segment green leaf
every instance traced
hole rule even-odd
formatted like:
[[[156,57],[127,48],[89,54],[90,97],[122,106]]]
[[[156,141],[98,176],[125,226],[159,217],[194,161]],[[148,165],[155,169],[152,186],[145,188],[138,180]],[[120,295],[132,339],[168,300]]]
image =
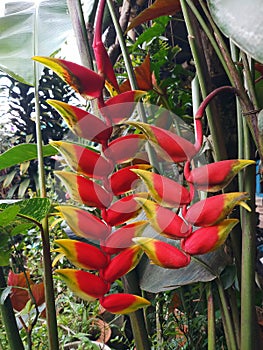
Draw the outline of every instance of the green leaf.
[[[136,49],[137,47],[143,43],[151,43],[155,38],[159,37],[165,33],[166,27],[170,20],[171,19],[167,16],[162,16],[154,21],[154,24],[143,32],[138,38],[132,47],[132,50]]]
[[[6,175],[5,179],[3,183],[3,188],[6,188],[10,186],[17,172],[18,171],[14,170],[12,171]]]
[[[0,304],[3,305],[5,301],[11,293],[12,287],[13,286],[8,286],[2,291],[0,299]]]
[[[19,206],[19,211],[17,214],[23,215],[26,218],[39,222],[48,214],[50,207],[51,203],[49,199],[47,198],[31,198],[33,199],[29,199],[18,201],[14,204],[12,204],[0,203],[0,210],[2,209],[3,210],[9,207],[15,206]]]
[[[26,234],[29,229],[32,228],[32,222],[31,224],[29,223],[20,223],[22,224],[18,224],[14,229],[13,228],[10,234],[12,236],[14,236],[20,234]]]
[[[0,266],[8,266],[9,264],[10,257],[11,251],[8,249],[4,250],[0,250]]]
[[[262,29],[263,25],[262,6],[262,0],[233,0],[229,1],[221,0],[209,0],[208,2],[211,14],[214,20],[223,33],[234,41],[237,46],[250,55],[258,61],[263,63],[263,33]]]
[[[20,209],[21,208],[17,205],[12,205],[8,207],[1,212],[0,213],[0,226],[6,226],[15,219],[16,216]]]
[[[23,198],[26,191],[27,190],[30,183],[30,179],[28,178],[24,180],[23,180],[19,186],[18,194],[18,198]]]
[[[224,289],[227,289],[231,287],[235,281],[237,274],[237,270],[235,265],[228,265],[222,272],[220,276],[220,279],[223,285]]]
[[[71,23],[67,7],[67,0],[42,0],[39,4],[38,11],[35,2],[17,1],[12,3],[6,0],[6,7],[5,16],[0,18],[0,68],[18,80],[25,83],[32,85],[34,84],[34,75],[33,62],[30,58],[35,55],[49,56],[59,49],[68,36],[71,29]],[[36,21],[38,32],[35,28]],[[36,40],[36,45],[33,44]]]
[[[19,164],[29,160],[37,159],[37,145],[35,144],[21,144],[11,148],[11,149],[5,152],[0,155],[0,170]],[[52,156],[58,153],[58,152],[55,148],[50,145],[47,145],[43,146],[43,157]]]

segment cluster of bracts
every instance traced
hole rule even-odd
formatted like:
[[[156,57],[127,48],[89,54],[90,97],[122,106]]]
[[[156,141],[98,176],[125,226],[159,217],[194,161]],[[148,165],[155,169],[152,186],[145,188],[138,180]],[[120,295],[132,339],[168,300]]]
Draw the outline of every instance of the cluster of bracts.
[[[61,115],[76,135],[93,143],[94,147],[84,147],[72,142],[56,141],[50,142],[64,157],[72,171],[56,171],[57,175],[65,185],[72,199],[81,205],[60,205],[57,209],[74,233],[89,240],[97,241],[97,245],[70,239],[57,239],[56,244],[60,247],[56,250],[66,256],[77,269],[68,268],[55,270],[72,290],[82,298],[88,300],[98,299],[104,308],[113,313],[128,313],[150,304],[147,300],[139,296],[125,293],[110,293],[111,284],[132,270],[138,263],[144,251],[153,263],[164,268],[174,269],[183,268],[189,264],[193,255],[205,254],[214,250],[223,244],[238,220],[226,218],[237,204],[249,208],[244,201],[248,199],[248,194],[239,192],[218,194],[193,203],[196,191],[217,192],[225,188],[239,171],[254,162],[250,160],[227,160],[213,163],[195,168],[193,160],[200,151],[203,140],[201,119],[208,102],[217,93],[212,93],[201,105],[195,117],[195,130],[196,140],[194,144],[169,130],[142,122],[130,121],[128,117],[132,114],[136,101],[146,93],[140,90],[132,90],[121,92],[106,50],[101,39],[101,26],[105,0],[102,0],[98,9],[93,48],[97,66],[97,73],[77,64],[65,60],[45,57],[33,57],[37,61],[52,69],[81,95],[88,99],[96,99],[99,112],[99,117],[83,109],[55,100],[48,101]],[[184,171],[184,184],[180,184],[172,179],[155,172],[147,157],[142,155],[147,143],[155,151],[158,161],[180,164]],[[144,230],[149,223],[159,235],[180,241],[180,248],[155,237],[143,237]],[[127,134],[112,140],[113,128],[118,128],[120,124],[126,125]],[[139,181],[143,182],[147,192],[137,192],[134,184]],[[104,86],[109,87],[114,96],[105,101],[104,97]],[[141,210],[145,211],[147,220],[134,220]],[[95,209],[96,215],[91,212],[90,208]]]

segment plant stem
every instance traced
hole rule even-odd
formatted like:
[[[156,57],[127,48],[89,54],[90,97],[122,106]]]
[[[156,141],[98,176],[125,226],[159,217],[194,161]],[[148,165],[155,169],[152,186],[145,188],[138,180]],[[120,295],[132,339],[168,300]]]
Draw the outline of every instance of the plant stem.
[[[250,213],[242,208],[241,213],[242,235],[242,253],[241,276],[241,331],[240,338],[241,350],[250,350],[255,349],[255,338],[256,336],[255,331],[256,327],[255,306],[255,251],[256,247],[255,240],[256,225],[255,214],[255,180],[256,176],[255,171],[255,167],[250,167],[244,172],[243,176],[244,190],[249,193],[251,201],[250,205],[253,212]],[[251,155],[251,142],[249,132],[246,124],[244,127],[244,152],[245,158],[250,159]]]
[[[41,234],[43,249],[44,284],[45,294],[46,310],[47,326],[48,334],[49,348],[53,350],[59,350],[56,314],[53,283],[52,274],[52,265],[50,251],[49,230],[47,216],[43,221],[43,227],[41,230]],[[39,82],[39,76],[36,62],[34,60],[34,78],[35,100],[36,117],[35,118],[36,129],[37,145],[38,165],[39,179],[40,197],[45,198],[46,196],[45,175],[43,153],[43,147],[41,127],[40,107],[38,86]],[[36,4],[34,30],[34,55],[38,55],[38,6]]]
[[[215,323],[215,312],[213,295],[212,290],[212,282],[208,282],[207,288],[206,291],[208,310],[208,316],[207,314],[208,322],[208,333],[207,331],[208,337],[208,350],[215,350],[216,348],[216,342]]]
[[[131,87],[132,90],[136,90],[137,86],[135,75],[133,69],[128,51],[126,45],[121,28],[115,13],[114,7],[111,0],[107,0],[107,3],[111,16],[120,46],[124,61]],[[146,119],[141,121],[146,122]]]
[[[226,338],[229,343],[228,348],[228,350],[238,350],[237,346],[234,331],[233,324],[230,313],[225,293],[223,286],[219,278],[217,278],[216,281],[222,307],[223,317],[223,318],[225,322],[225,326]]]
[[[196,34],[193,21],[190,14],[188,6],[185,0],[180,0],[182,10],[188,33],[188,37],[189,43],[195,64],[196,72],[199,82],[202,96],[203,100],[207,96],[209,92],[207,88],[207,83],[204,77],[205,77],[204,66],[201,61],[200,51],[197,44],[196,38]],[[213,118],[212,113],[211,107],[208,106],[206,113],[210,131],[213,140],[215,159],[217,161],[227,158],[227,152],[222,141],[223,137],[221,134],[221,129],[218,118]]]
[[[209,40],[219,59],[226,73],[231,84],[233,85],[233,79],[230,73],[226,63],[222,54],[215,39],[212,34],[210,29],[194,4],[192,0],[186,0],[188,5],[197,19],[205,33]],[[203,9],[203,10],[207,10],[205,5]],[[207,11],[204,12],[207,14]],[[201,4],[202,6],[202,1]]]
[[[15,349],[16,350],[24,350],[24,346],[21,339],[17,325],[16,320],[11,302],[9,295],[5,300],[3,304],[0,303],[0,309],[1,311],[2,319],[5,329],[8,341],[9,347],[11,350]],[[0,289],[1,291],[5,289],[6,287],[6,283],[2,266],[0,266]]]
[[[231,310],[232,314],[233,323],[238,349],[240,349],[240,315],[237,303],[237,298],[236,289],[230,287],[227,292],[228,292],[230,305]]]
[[[135,76],[130,58],[126,45],[121,28],[115,13],[114,7],[111,0],[107,0],[107,3],[111,16],[120,46],[125,65],[127,71],[128,77],[132,91],[137,89],[137,84]],[[159,172],[159,166],[156,160],[155,153],[152,147],[148,144],[146,145],[147,151],[150,162],[156,172]],[[142,103],[137,103],[137,110],[141,121],[147,124],[147,119],[144,107]]]

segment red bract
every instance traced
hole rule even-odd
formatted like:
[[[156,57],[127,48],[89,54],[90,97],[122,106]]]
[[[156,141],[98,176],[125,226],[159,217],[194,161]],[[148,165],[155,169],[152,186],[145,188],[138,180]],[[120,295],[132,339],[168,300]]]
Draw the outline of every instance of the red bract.
[[[41,281],[41,283],[34,284],[30,278],[29,272],[23,273],[23,272],[16,274],[10,270],[8,276],[7,285],[13,287],[11,293],[10,297],[13,308],[17,311],[21,311],[26,305],[30,298],[29,287],[33,295],[34,301],[38,307],[43,304],[45,300],[44,289],[44,285]],[[33,304],[33,299],[32,302]]]
[[[192,143],[181,137],[175,134],[170,131],[151,125],[145,123],[137,122],[128,122],[128,124],[132,125],[140,129],[147,136],[151,143],[153,143],[154,147],[160,156],[164,159],[169,162],[183,162],[194,157],[198,151]]]
[[[105,268],[102,272],[102,276],[107,282],[111,283],[118,279],[133,269],[138,263],[143,253],[140,246],[133,246],[128,248],[127,248],[114,257]]]
[[[68,258],[68,260],[77,267],[90,270],[98,270],[105,267],[108,262],[108,260],[101,250],[96,247],[86,243],[75,240],[69,239],[59,239],[54,241],[60,248],[55,251],[62,253]]]
[[[57,148],[64,157],[71,168],[75,171],[79,173],[96,179],[100,179],[106,177],[111,173],[113,169],[113,165],[107,160],[94,150],[89,149],[72,143],[60,141],[51,141],[50,143],[53,147]]]
[[[150,302],[144,298],[135,295],[123,293],[118,293],[116,294],[112,294],[104,297],[100,299],[100,304],[108,311],[115,314],[127,314],[135,311],[139,309],[139,308],[146,307],[150,305]]]
[[[112,131],[112,127],[107,126],[104,122],[94,115],[84,110],[79,108],[60,101],[54,100],[47,100],[47,102],[57,110],[61,115],[68,125],[71,130],[78,136],[89,140],[95,142],[106,144],[111,135]]]
[[[109,208],[102,212],[102,218],[111,226],[118,226],[122,224],[131,219],[136,217],[142,209],[142,206],[136,200],[137,196],[138,197],[146,198],[148,196],[147,193],[137,193],[139,194],[135,194],[129,195],[118,200],[112,204]]]
[[[217,225],[213,226],[206,227],[198,229],[192,233],[189,237],[186,238],[181,241],[181,246],[184,251],[189,254],[194,255],[205,254],[215,250],[223,244],[227,238],[233,227],[240,221],[236,219],[226,219]]]
[[[41,63],[51,69],[62,79],[81,95],[86,98],[97,98],[101,96],[104,85],[104,78],[87,68],[83,66],[66,60],[48,57],[36,56],[32,59]]]
[[[99,106],[101,114],[111,123],[114,124],[120,123],[121,121],[126,120],[130,117],[136,105],[136,101],[138,101],[141,97],[145,95],[146,92],[138,90],[133,90],[131,91],[125,92],[118,95],[112,97],[102,104],[100,102]]]
[[[235,160],[226,160],[213,163],[197,168],[191,170],[190,161],[185,164],[184,172],[186,179],[189,183],[193,184],[196,189],[211,192],[216,192],[221,190],[227,186],[239,171],[246,167],[250,165],[255,164],[255,161],[251,160],[233,159]]]
[[[56,171],[55,174],[64,182],[67,189],[70,193],[72,199],[91,207],[97,207],[102,209],[108,207],[110,204],[113,196],[109,193],[102,187],[95,182],[85,177],[68,172],[62,171]]]
[[[181,268],[187,266],[190,262],[190,255],[186,254],[174,246],[165,242],[156,239],[145,237],[137,237],[133,239],[135,243],[140,245],[147,255],[152,263],[164,268],[175,269]]]
[[[137,200],[143,207],[152,227],[159,233],[172,239],[177,239],[181,238],[186,237],[191,233],[191,227],[184,222],[184,220],[175,213],[169,209],[161,206],[151,200],[147,200],[138,198]]]
[[[150,56],[148,53],[145,59],[140,66],[137,66],[134,70],[134,72],[138,88],[141,90],[146,91],[152,90],[153,88],[152,75],[150,67]],[[129,80],[125,80],[120,86],[120,91],[123,92],[131,90],[131,88]]]
[[[13,286],[10,297],[12,304],[13,308],[18,311],[21,311],[25,306],[29,299],[29,296],[27,288],[28,287],[26,278],[24,273],[15,274],[10,270],[8,275],[8,279],[7,282],[8,286]],[[31,282],[29,273],[28,272],[26,273],[29,283]]]
[[[102,250],[106,253],[112,255],[110,254],[115,254],[130,246],[134,244],[132,240],[133,238],[141,235],[148,224],[148,222],[143,220],[144,221],[137,221],[133,223],[127,224],[118,229],[108,236],[108,237],[105,241],[101,246]]]
[[[243,192],[237,192],[233,193],[227,193],[214,196],[197,202],[191,205],[184,216],[185,220],[189,223],[196,226],[203,226],[203,227],[215,225],[226,218],[231,212],[236,205],[240,205],[249,210],[251,209],[248,206],[244,201],[249,199],[248,193]]]
[[[131,134],[131,135],[122,136],[109,143],[108,147],[107,148],[104,153],[106,157],[112,160],[115,164],[119,164],[121,163],[130,161],[134,159],[138,153],[145,143],[146,139],[147,138],[143,135],[135,135]]]
[[[189,204],[190,200],[190,194],[188,190],[177,182],[166,177],[152,172],[138,169],[131,170],[141,177],[147,186],[152,197],[159,203],[164,206],[173,208]]]
[[[109,284],[105,282],[102,278],[94,274],[85,271],[72,269],[59,269],[55,271],[64,281],[67,285],[76,295],[85,300],[91,301],[101,297],[108,292],[109,288]]]
[[[106,79],[106,85],[108,81],[108,83],[113,86],[113,87],[118,93],[119,88],[113,68],[110,59],[102,41],[102,28],[103,16],[105,5],[105,0],[100,0],[97,12],[93,42],[93,49],[96,62],[97,68],[99,74]]]
[[[100,219],[86,211],[76,207],[63,205],[56,207],[63,217],[67,222],[67,223],[75,234],[81,237],[88,239],[102,240],[106,238],[111,232],[111,228]]]
[[[110,176],[109,180],[111,189],[114,195],[120,195],[127,192],[133,190],[136,186],[139,179],[140,182],[140,180],[139,176],[132,171],[130,170],[135,169],[147,169],[151,168],[151,166],[146,164],[140,164],[142,165],[138,165],[128,166],[124,168],[117,171]]]

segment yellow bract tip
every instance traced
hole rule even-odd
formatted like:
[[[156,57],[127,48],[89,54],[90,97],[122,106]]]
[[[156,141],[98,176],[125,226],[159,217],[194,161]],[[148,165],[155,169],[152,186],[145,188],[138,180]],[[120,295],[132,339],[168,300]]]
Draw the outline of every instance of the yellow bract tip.
[[[247,211],[251,212],[252,211],[250,207],[246,202],[242,201],[238,203],[240,204],[239,205],[246,209]]]

